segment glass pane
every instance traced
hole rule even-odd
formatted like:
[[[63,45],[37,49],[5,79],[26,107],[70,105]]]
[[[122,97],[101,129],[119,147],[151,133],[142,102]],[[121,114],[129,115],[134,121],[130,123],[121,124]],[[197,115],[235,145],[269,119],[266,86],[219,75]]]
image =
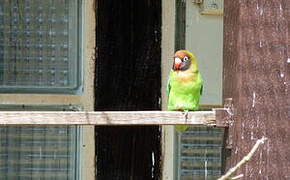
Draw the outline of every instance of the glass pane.
[[[222,156],[223,134],[223,129],[219,128],[200,127],[192,126],[186,131],[182,133],[177,133],[177,141],[178,147],[177,149],[178,153],[177,162],[177,170],[178,180],[193,180],[191,179],[199,180],[203,180],[205,179],[210,180],[214,180],[221,176]]]
[[[78,180],[79,162],[79,126],[4,126],[0,127],[0,179],[11,180],[19,179],[20,180]],[[36,106],[30,105],[28,106],[14,105],[0,105],[0,111],[40,111],[44,110],[49,111],[69,111],[82,110],[81,106],[48,105]]]
[[[0,90],[6,92],[13,90],[17,92],[53,92],[66,93],[75,91],[79,86],[80,74],[79,35],[80,31],[79,22],[80,7],[77,0],[8,0],[0,0]]]
[[[66,180],[75,179],[76,165],[76,146],[75,146],[77,134],[76,127],[33,126],[25,127],[0,127],[0,177],[7,180],[13,180],[17,179],[26,180]]]

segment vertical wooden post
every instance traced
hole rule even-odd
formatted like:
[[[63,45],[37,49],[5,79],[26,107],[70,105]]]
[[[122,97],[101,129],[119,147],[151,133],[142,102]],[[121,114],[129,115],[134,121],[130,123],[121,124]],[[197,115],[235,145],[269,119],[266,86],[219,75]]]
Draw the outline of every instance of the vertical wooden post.
[[[290,64],[290,3],[286,0],[277,0],[273,1],[265,0],[253,0],[249,1],[239,0],[235,1],[231,0],[225,0],[224,39],[224,89],[223,94],[224,98],[233,98],[233,117],[234,123],[232,128],[233,147],[230,159],[227,162],[227,167],[232,166],[240,160],[248,153],[258,138],[263,136],[268,138],[265,144],[257,151],[252,159],[246,165],[239,169],[236,175],[240,174],[244,174],[244,179],[290,179],[290,121],[289,116],[290,108],[289,103],[290,99],[289,92]]]

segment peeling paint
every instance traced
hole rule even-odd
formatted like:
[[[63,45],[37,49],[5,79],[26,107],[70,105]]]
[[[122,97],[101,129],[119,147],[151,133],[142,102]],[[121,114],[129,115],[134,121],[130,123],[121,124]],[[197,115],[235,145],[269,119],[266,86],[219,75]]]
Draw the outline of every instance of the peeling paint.
[[[260,10],[260,14],[262,17],[263,13],[263,8],[261,8]]]
[[[242,128],[241,132],[242,130],[241,134],[241,138],[243,141],[244,137],[244,129],[245,125],[246,124],[242,123]]]
[[[235,154],[239,153],[238,152],[238,148],[235,149]]]
[[[251,133],[251,140],[254,140],[254,134],[252,130]]]
[[[254,91],[253,93],[252,97],[253,95],[252,102],[252,107],[255,107],[256,97],[256,93]]]
[[[283,9],[281,4],[279,5],[280,17],[284,18],[283,17]]]
[[[152,166],[151,173],[151,177],[154,178],[154,172],[155,164],[154,151],[152,151]]]

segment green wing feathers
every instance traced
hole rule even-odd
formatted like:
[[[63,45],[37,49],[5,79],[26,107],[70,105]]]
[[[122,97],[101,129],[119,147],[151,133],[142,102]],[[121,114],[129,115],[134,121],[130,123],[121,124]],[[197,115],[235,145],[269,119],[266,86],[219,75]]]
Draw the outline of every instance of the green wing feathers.
[[[166,89],[167,96],[169,97],[171,87],[170,84],[170,75],[168,78]]]

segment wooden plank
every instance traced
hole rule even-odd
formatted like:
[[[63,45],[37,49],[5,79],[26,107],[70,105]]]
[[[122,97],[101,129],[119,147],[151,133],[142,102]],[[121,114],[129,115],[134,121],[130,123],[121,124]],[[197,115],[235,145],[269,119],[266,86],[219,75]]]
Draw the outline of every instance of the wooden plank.
[[[215,125],[215,111],[202,111],[188,112],[187,114],[183,112],[165,111],[115,111],[93,112],[74,112],[40,111],[25,111],[27,112],[19,111],[15,112],[11,111],[2,111],[0,114],[0,125],[169,125],[178,124],[201,125]]]

